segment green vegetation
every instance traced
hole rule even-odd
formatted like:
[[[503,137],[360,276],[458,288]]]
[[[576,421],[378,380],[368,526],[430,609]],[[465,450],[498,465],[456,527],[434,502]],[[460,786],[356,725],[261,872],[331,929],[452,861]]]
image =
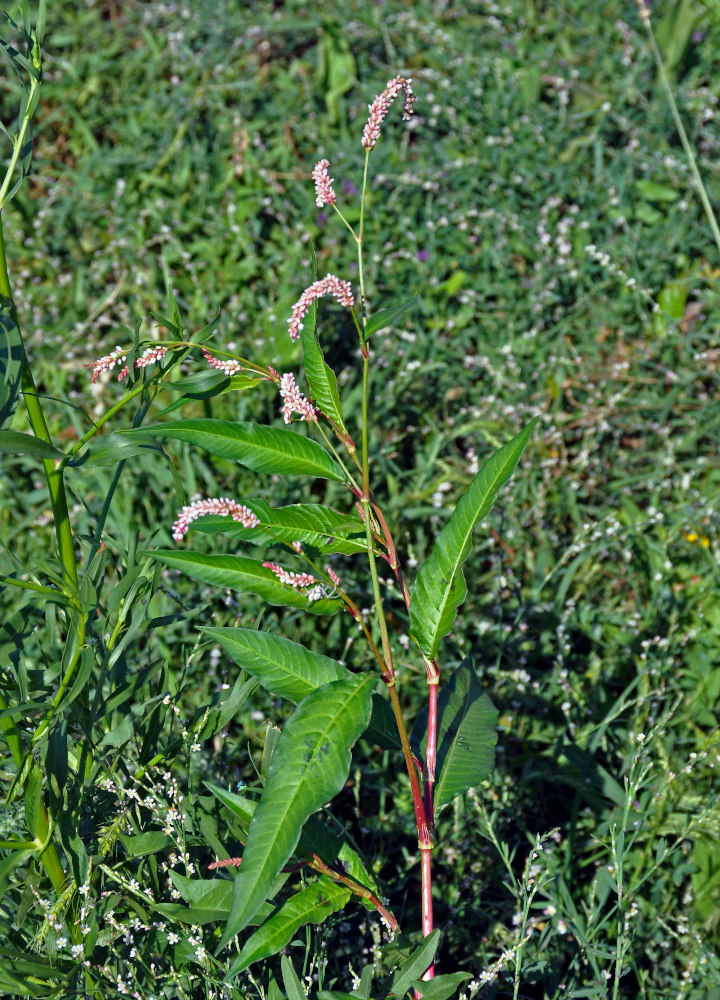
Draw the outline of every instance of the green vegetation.
[[[45,997],[239,997],[298,1000],[306,990],[403,997],[437,952],[433,998],[720,998],[720,818],[716,774],[720,762],[719,251],[708,209],[720,207],[720,16],[715,5],[672,0],[652,5],[662,73],[635,4],[350,1],[56,2],[48,10],[31,173],[2,211],[10,285],[28,359],[22,397],[4,432],[40,435],[27,373],[31,371],[52,447],[5,435],[0,460],[0,994]],[[357,227],[365,157],[360,141],[369,103],[397,73],[412,77],[417,103],[408,123],[394,106],[373,155],[365,225],[364,284],[370,313],[409,304],[371,337],[374,369],[368,440],[373,488],[413,584],[420,568],[443,564],[432,544],[463,496],[478,500],[476,473],[490,455],[539,417],[512,479],[479,524],[462,570],[468,592],[456,619],[454,590],[438,623],[419,636],[439,585],[408,609],[386,563],[378,568],[402,708],[410,726],[427,702],[426,667],[409,633],[430,653],[442,637],[441,684],[470,701],[477,683],[500,713],[493,774],[458,797],[448,779],[436,823],[433,880],[436,935],[421,941],[420,856],[409,780],[384,718],[354,747],[347,781],[317,825],[305,824],[298,851],[306,857],[335,837],[342,866],[401,924],[392,940],[373,902],[309,871],[273,873],[276,905],[294,896],[298,920],[278,945],[269,902],[242,915],[232,897],[248,828],[293,705],[327,683],[352,686],[343,669],[372,670],[360,630],[332,592],[314,605],[267,603],[280,586],[267,570],[264,590],[244,592],[224,562],[214,575],[186,576],[188,547],[170,536],[178,511],[194,497],[235,497],[251,506],[281,563],[298,531],[290,504],[315,504],[313,547],[337,508],[331,563],[361,613],[374,603],[361,523],[337,477],[287,479],[239,464],[181,429],[160,447],[153,425],[190,418],[282,426],[276,386],[245,374],[224,380],[186,346],[118,385],[119,367],[92,382],[86,363],[141,342],[205,343],[217,358],[236,357],[298,373],[311,347],[287,336],[292,306],[318,273],[359,281],[356,247],[333,211],[315,207],[311,168],[327,156],[345,218]],[[337,374],[344,424],[360,445],[363,367],[350,311],[321,302],[317,330],[326,361]],[[258,555],[243,525],[206,517],[192,524],[192,549],[206,560]],[[266,688],[232,660],[241,641],[257,661],[290,656],[316,674],[311,687]],[[14,316],[2,286],[1,387],[20,375]],[[16,133],[20,88],[8,55],[0,98],[0,121]],[[64,478],[71,532],[57,540],[58,509],[53,448],[69,457]],[[316,656],[254,646],[256,629],[308,647]],[[666,74],[705,189],[699,192],[662,76]],[[231,912],[242,927],[237,946],[216,954]],[[5,24],[3,38],[24,53],[21,28]]]

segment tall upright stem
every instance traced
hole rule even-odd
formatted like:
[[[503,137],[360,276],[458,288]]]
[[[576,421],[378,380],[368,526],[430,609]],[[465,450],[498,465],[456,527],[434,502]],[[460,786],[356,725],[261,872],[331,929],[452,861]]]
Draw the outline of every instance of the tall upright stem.
[[[423,937],[429,935],[433,929],[432,880],[432,791],[434,776],[437,687],[437,678],[430,688],[430,713],[434,722],[432,747],[428,746],[428,759],[432,761],[432,778],[428,778],[428,770],[425,766],[425,795],[421,789],[419,779],[400,705],[385,613],[380,588],[374,549],[371,518],[377,513],[387,542],[391,567],[398,576],[399,568],[394,545],[385,520],[374,501],[370,486],[368,436],[370,385],[369,363],[370,353],[364,335],[367,322],[367,315],[362,248],[364,228],[369,156],[369,150],[365,158],[361,199],[359,230],[356,239],[361,300],[360,337],[363,363],[362,404],[362,490],[360,499],[364,515],[368,554],[377,622],[380,631],[383,657],[385,664],[383,677],[388,687],[411,787],[421,861],[421,917]],[[421,978],[428,980],[434,977],[434,966],[432,963]],[[404,599],[409,603],[409,593],[402,583]]]

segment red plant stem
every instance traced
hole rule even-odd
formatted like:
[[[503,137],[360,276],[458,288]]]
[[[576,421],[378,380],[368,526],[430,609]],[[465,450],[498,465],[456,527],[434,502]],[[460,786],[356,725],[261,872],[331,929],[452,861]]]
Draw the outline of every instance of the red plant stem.
[[[369,901],[378,911],[391,931],[397,931],[399,926],[396,918],[382,903],[374,893],[359,884],[348,876],[325,864],[318,855],[313,854],[312,859],[309,863],[312,868],[321,873],[326,875],[335,881],[345,885],[356,895]]]
[[[437,702],[439,678],[437,674],[428,677],[428,734],[427,738],[424,781],[425,810],[429,820],[431,832],[433,828],[434,807],[433,809],[433,796],[435,778],[437,747]]]
[[[423,937],[427,936],[433,931],[433,914],[431,870],[432,843],[425,847],[421,847],[422,881],[422,929]],[[421,978],[426,981],[434,978],[434,963],[431,964]]]
[[[425,812],[423,797],[414,760],[412,754],[405,724],[403,719],[394,677],[387,684],[390,694],[392,707],[394,712],[410,781],[417,829],[419,846],[431,844],[430,832]]]
[[[381,509],[376,503],[373,498],[371,498],[374,511],[380,525],[388,551],[388,555],[387,560],[395,575],[407,608],[409,609],[410,603],[410,594],[403,576],[394,542],[385,518]]]

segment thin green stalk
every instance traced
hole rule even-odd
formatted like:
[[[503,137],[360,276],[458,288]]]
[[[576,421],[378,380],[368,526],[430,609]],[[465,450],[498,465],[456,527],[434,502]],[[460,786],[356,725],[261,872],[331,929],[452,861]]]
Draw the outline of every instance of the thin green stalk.
[[[42,459],[49,492],[59,557],[62,569],[62,575],[70,593],[76,593],[78,585],[78,580],[73,537],[70,523],[67,499],[62,470],[53,459]],[[52,445],[52,440],[39,399],[25,351],[23,346],[23,363],[21,379],[21,386],[30,425],[36,437]],[[19,325],[8,274],[2,219],[0,215],[0,295],[4,297],[10,309],[13,321],[19,329]]]
[[[32,113],[26,113],[21,121],[18,133],[13,142],[13,150],[0,191],[0,212],[4,206],[9,188],[22,151],[25,145],[27,134],[32,118]],[[40,85],[40,77],[31,75],[29,92],[26,107],[32,108],[34,104],[34,95]],[[39,70],[39,65],[35,68]]]
[[[698,168],[696,158],[690,143],[681,118],[654,34],[651,21],[650,11],[643,3],[638,0],[638,8],[647,32],[651,49],[658,71],[661,83],[668,99],[671,112],[683,149],[686,155],[695,186],[703,207],[718,250],[720,250],[720,232],[714,211]]]

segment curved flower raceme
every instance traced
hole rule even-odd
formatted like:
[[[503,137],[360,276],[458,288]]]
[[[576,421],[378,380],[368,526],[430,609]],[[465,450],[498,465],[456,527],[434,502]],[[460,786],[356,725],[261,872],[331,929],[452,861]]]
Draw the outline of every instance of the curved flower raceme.
[[[355,304],[351,284],[329,273],[325,278],[316,281],[306,289],[293,307],[291,318],[288,322],[289,333],[291,340],[298,340],[303,326],[303,319],[314,300],[331,294],[342,306],[351,307]]]
[[[220,359],[211,354],[204,346],[201,349],[204,358],[209,365],[221,371],[226,375],[233,376],[242,370],[242,365],[237,361],[233,359]]]
[[[298,413],[302,420],[318,421],[317,412],[313,405],[301,392],[297,386],[294,375],[290,372],[282,376],[280,383],[280,394],[283,400],[282,411],[283,418],[285,423],[290,423],[292,413]]]
[[[361,143],[368,152],[373,149],[380,135],[382,123],[387,114],[392,101],[402,92],[404,96],[402,119],[409,120],[412,116],[414,103],[416,98],[412,90],[411,79],[398,76],[388,82],[384,91],[376,97],[369,107],[369,117],[364,129]]]
[[[337,196],[332,187],[333,181],[329,174],[329,161],[326,159],[322,159],[316,163],[312,172],[312,176],[315,184],[316,198],[316,206],[321,207],[327,204],[332,205],[337,201]]]
[[[278,578],[282,583],[297,589],[314,586],[317,582],[314,576],[308,573],[297,573],[286,570],[277,564],[272,562],[264,562],[263,567],[270,569]]]
[[[188,530],[191,523],[200,517],[210,515],[220,515],[231,516],[233,520],[239,522],[245,527],[249,528],[256,527],[259,523],[257,516],[248,508],[229,498],[212,498],[204,500],[199,500],[183,507],[172,528],[172,537],[177,542],[181,541]]]

